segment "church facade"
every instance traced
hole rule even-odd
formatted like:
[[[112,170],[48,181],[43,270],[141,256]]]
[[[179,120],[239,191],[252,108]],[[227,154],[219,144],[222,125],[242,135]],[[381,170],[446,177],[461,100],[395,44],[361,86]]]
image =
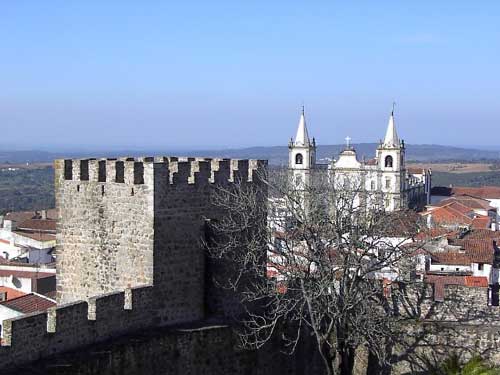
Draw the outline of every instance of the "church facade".
[[[306,123],[304,110],[302,110],[296,135],[289,143],[289,171],[297,186],[303,186],[311,183],[315,170],[322,170],[327,169],[331,183],[337,186],[344,186],[347,180],[359,193],[359,199],[370,199],[372,203],[390,212],[404,208],[409,208],[420,210],[427,204],[430,197],[431,183],[431,171],[427,169],[407,168],[405,158],[405,142],[399,139],[396,129],[394,118],[394,110],[390,115],[385,136],[380,142],[376,150],[375,157],[368,160],[359,160],[355,149],[349,142],[349,137],[343,151],[328,165],[316,163],[316,142],[314,138],[310,140]]]

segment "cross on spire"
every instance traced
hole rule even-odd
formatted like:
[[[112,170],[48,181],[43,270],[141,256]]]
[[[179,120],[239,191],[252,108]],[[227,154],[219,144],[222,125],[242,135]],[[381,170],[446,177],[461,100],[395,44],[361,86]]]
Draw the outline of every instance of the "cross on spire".
[[[394,115],[395,107],[396,103],[397,102],[393,101],[392,106],[392,115]]]
[[[349,149],[350,147],[350,141],[352,140],[351,137],[347,136],[345,139],[346,143],[346,148]]]

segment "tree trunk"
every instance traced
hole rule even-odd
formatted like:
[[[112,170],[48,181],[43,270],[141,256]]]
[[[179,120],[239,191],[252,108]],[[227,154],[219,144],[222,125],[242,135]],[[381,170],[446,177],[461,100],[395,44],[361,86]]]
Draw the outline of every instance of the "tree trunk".
[[[338,367],[340,375],[351,375],[353,370],[355,357],[355,349],[348,347],[342,345],[339,349],[338,354],[339,360]]]
[[[319,349],[321,357],[325,366],[326,374],[329,375],[337,375],[337,371],[336,373],[333,363],[334,365],[334,357],[332,357],[331,349],[327,343],[325,342]]]
[[[390,375],[391,371],[391,370],[390,366],[386,365],[381,365],[379,360],[377,356],[371,352],[369,352],[368,358],[368,362],[366,374],[369,375]]]

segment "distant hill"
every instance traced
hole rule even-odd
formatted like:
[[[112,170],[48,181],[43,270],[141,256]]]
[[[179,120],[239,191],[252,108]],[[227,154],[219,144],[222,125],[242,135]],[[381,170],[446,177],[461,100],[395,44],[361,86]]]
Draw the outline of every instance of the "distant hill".
[[[8,211],[25,210],[33,210],[54,207],[54,173],[52,168],[46,164],[56,158],[133,156],[144,155],[175,155],[215,157],[268,159],[273,166],[287,163],[288,147],[276,146],[278,147],[255,147],[242,149],[172,152],[157,150],[151,150],[143,152],[134,151],[94,152],[53,153],[41,151],[0,151],[0,164],[4,164],[0,170],[0,215]],[[478,162],[482,160],[497,161],[494,165],[500,161],[500,151],[493,151],[461,148],[435,145],[407,145],[407,160],[419,161],[423,163],[441,161],[445,162],[458,161]],[[450,173],[437,171],[433,172],[433,186],[459,185],[464,186],[500,185],[500,171],[497,169],[489,171],[466,173]],[[332,156],[336,157],[343,147],[342,145],[318,146],[318,161],[325,163],[329,161]],[[360,159],[364,156],[370,158],[374,156],[376,144],[359,144],[355,146]],[[31,163],[33,168],[18,168],[13,165],[11,169],[4,165],[8,163],[17,164]]]
[[[240,158],[249,158],[268,159],[270,164],[277,165],[288,163],[288,148],[284,146],[271,146],[269,147],[253,147],[240,149],[185,151],[154,150],[136,151],[127,150],[108,152],[57,152],[35,151],[0,151],[0,163],[35,163],[50,162],[56,158],[95,157],[105,157],[151,155],[171,155],[194,156]],[[500,160],[500,150],[485,150],[436,145],[415,145],[407,144],[407,160],[412,161],[430,162],[445,161],[467,161]],[[318,162],[327,163],[332,157],[336,158],[344,145],[318,145]],[[377,144],[373,143],[362,143],[354,145],[360,159],[364,157],[369,158],[374,157]]]
[[[445,162],[454,161],[467,161],[500,160],[500,151],[483,150],[437,145],[406,145],[406,156],[408,161],[433,162],[441,161]],[[250,158],[267,159],[271,165],[287,164],[288,160],[288,148],[284,146],[274,146],[272,147],[255,147],[240,149],[189,152],[187,156],[213,156],[233,158]],[[319,145],[317,149],[317,158],[319,163],[327,163],[333,158],[337,158],[345,145]],[[354,144],[359,159],[365,157],[368,159],[373,158],[378,144],[372,143]]]

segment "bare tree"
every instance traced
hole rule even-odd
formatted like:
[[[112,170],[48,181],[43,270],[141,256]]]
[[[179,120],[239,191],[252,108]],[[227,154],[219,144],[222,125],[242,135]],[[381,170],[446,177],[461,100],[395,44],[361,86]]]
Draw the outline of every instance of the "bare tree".
[[[379,371],[388,367],[391,347],[401,334],[401,328],[409,314],[400,314],[395,305],[396,294],[400,292],[402,302],[406,298],[400,287],[391,290],[393,284],[411,282],[415,266],[411,256],[416,247],[408,245],[418,230],[415,212],[401,211],[389,214],[383,212],[384,194],[365,190],[363,176],[345,177],[332,179],[327,173],[319,172],[306,181],[293,181],[286,171],[277,171],[271,176],[261,176],[263,190],[243,183],[222,189],[214,197],[214,204],[227,212],[219,221],[211,223],[213,235],[209,248],[213,256],[235,264],[238,271],[231,277],[218,280],[226,286],[239,290],[243,304],[247,307],[241,337],[244,345],[253,348],[260,348],[274,336],[283,340],[287,351],[294,352],[302,335],[312,336],[328,374],[352,374],[357,349],[362,348],[369,352]],[[270,193],[266,204],[262,204],[265,193]]]

